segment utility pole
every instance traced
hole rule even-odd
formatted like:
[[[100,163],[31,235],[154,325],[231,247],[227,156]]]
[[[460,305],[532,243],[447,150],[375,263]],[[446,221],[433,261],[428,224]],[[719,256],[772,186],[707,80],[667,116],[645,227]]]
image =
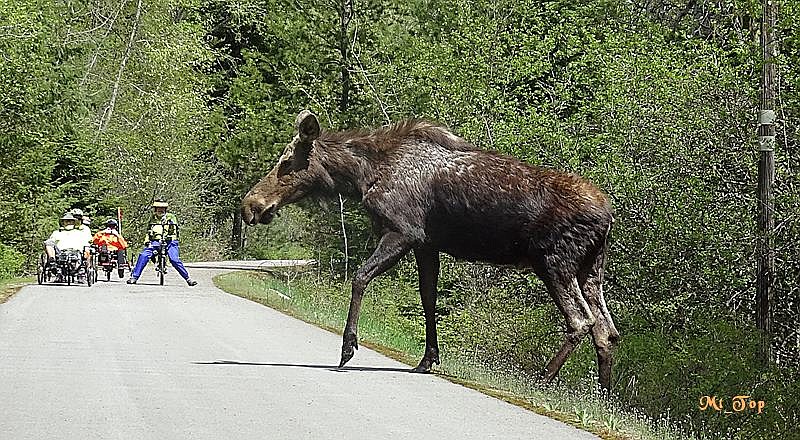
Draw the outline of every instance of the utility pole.
[[[762,332],[761,357],[765,364],[773,359],[771,347],[772,335],[772,312],[775,258],[773,241],[774,223],[774,200],[772,188],[775,177],[774,152],[775,140],[775,101],[776,79],[775,58],[777,54],[777,44],[775,36],[775,27],[777,15],[776,0],[764,0],[760,37],[763,60],[759,117],[758,137],[759,145],[758,190],[758,243],[757,294],[756,314],[757,328]]]

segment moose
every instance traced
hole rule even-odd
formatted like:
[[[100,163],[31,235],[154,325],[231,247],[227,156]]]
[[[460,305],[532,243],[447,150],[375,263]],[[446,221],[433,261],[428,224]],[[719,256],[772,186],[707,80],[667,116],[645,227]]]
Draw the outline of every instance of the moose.
[[[245,194],[241,207],[243,221],[249,225],[269,224],[280,208],[306,197],[342,194],[360,199],[380,239],[375,250],[354,275],[348,316],[343,334],[340,369],[354,356],[362,297],[370,281],[396,264],[408,251],[413,251],[419,275],[419,290],[424,311],[426,336],[424,355],[413,372],[427,372],[440,361],[435,312],[441,251],[461,260],[513,266],[533,271],[542,281],[566,322],[566,338],[542,372],[543,380],[550,382],[582,339],[590,331],[596,351],[600,386],[607,390],[610,385],[613,347],[620,338],[604,299],[602,286],[609,235],[613,221],[611,203],[604,193],[581,176],[530,165],[512,157],[477,148],[438,123],[413,118],[374,130],[351,130],[340,132],[322,130],[316,115],[305,109],[295,119],[295,134],[273,169]]]

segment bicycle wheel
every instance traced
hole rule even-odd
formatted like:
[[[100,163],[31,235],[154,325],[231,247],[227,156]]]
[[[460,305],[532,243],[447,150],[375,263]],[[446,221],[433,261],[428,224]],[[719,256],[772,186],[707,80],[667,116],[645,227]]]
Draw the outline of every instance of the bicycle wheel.
[[[42,285],[44,281],[45,273],[44,256],[40,256],[40,258],[37,267],[37,280],[38,284]]]
[[[164,285],[164,281],[166,257],[164,251],[163,247],[160,253],[158,262],[159,268],[159,275],[160,285]]]

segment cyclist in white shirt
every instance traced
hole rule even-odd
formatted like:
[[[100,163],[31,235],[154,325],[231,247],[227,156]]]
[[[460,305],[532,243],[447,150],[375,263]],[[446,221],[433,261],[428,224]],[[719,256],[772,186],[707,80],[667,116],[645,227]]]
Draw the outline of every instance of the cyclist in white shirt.
[[[85,253],[85,247],[89,246],[91,237],[87,241],[85,232],[76,228],[76,219],[72,214],[66,213],[59,219],[60,228],[54,231],[44,243],[47,256],[49,262],[53,262],[57,253],[67,250],[74,250],[80,253]]]

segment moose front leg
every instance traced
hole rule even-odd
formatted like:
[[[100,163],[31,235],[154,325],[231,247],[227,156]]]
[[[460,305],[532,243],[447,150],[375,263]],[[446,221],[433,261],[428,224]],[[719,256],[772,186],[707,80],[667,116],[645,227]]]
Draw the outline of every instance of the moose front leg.
[[[438,251],[427,249],[416,249],[414,253],[417,265],[419,278],[419,287],[425,318],[426,342],[425,353],[418,366],[412,370],[414,372],[425,373],[430,371],[433,363],[440,364],[437,332],[436,325],[436,312],[437,288],[440,264]]]
[[[407,253],[410,248],[406,239],[400,233],[390,232],[383,235],[376,249],[354,276],[352,283],[352,293],[347,322],[343,334],[343,342],[339,367],[343,366],[354,356],[354,350],[358,348],[357,339],[357,330],[362,298],[365,290],[370,281],[393,266]]]

